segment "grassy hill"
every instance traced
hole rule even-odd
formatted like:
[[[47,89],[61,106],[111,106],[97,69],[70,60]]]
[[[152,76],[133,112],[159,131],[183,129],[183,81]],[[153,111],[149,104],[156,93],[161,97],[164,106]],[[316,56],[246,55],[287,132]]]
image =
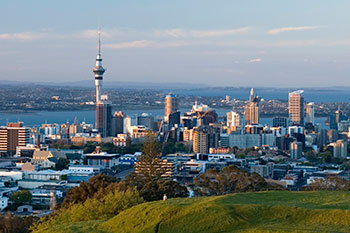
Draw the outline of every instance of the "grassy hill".
[[[350,192],[299,192],[277,191],[275,192],[267,192],[232,194],[223,196],[192,198],[179,198],[162,201],[144,203],[133,207],[106,221],[94,221],[52,226],[46,232],[119,232],[168,233],[189,232],[193,233],[212,232],[350,232]]]

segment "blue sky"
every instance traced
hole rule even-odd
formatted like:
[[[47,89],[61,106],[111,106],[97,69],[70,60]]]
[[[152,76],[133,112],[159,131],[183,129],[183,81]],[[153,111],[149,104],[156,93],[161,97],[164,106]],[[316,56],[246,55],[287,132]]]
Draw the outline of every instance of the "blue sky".
[[[5,1],[1,4],[2,12],[0,16],[0,80],[67,82],[93,79],[92,69],[96,55],[97,29],[99,24],[102,28],[103,57],[106,70],[105,79],[109,81],[202,83],[217,86],[270,86],[275,87],[350,86],[350,13],[350,1],[343,0],[329,1],[311,0],[305,1],[293,0],[236,0],[199,0],[89,1],[47,1],[42,0],[22,1]]]

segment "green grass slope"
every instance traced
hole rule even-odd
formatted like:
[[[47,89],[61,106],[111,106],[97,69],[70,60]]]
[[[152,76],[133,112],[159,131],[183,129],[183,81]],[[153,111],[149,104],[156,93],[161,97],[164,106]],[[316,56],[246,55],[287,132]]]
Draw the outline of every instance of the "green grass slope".
[[[146,233],[172,233],[187,232],[191,233],[214,232],[333,232],[350,232],[350,192],[299,192],[277,191],[275,192],[267,192],[232,194],[223,196],[194,198],[170,199],[166,201],[162,201],[145,203],[135,206],[104,222],[84,222],[63,226],[53,226],[51,232],[125,232],[135,233],[139,232]]]

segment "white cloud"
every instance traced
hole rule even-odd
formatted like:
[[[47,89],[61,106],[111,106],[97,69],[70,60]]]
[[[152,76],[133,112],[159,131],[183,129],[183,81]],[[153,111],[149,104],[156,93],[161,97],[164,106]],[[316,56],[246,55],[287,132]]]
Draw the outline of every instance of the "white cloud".
[[[252,30],[252,27],[244,27],[236,29],[215,30],[194,30],[176,29],[172,29],[154,31],[157,36],[168,37],[182,38],[189,37],[220,37],[239,34],[246,33]]]
[[[48,33],[38,32],[22,32],[20,33],[6,33],[0,34],[0,39],[3,40],[31,40],[40,39],[46,36],[47,34]]]
[[[297,27],[288,27],[278,28],[272,29],[268,31],[268,34],[275,35],[285,32],[293,31],[297,31],[312,30],[318,29],[322,27],[325,27],[323,26],[299,26]]]
[[[253,63],[260,62],[263,60],[260,58],[257,58],[249,60],[248,64],[249,63]]]
[[[169,42],[152,41],[146,40],[140,40],[136,41],[126,42],[110,44],[106,44],[104,47],[115,49],[120,49],[139,48],[145,48],[149,47],[156,48],[178,47],[187,45],[187,43],[181,41]]]

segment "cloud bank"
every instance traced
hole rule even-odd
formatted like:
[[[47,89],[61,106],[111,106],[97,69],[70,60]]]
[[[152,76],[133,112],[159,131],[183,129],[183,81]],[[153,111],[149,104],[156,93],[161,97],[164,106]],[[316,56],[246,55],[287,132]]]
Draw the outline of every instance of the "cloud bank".
[[[299,26],[297,27],[285,27],[272,29],[268,31],[268,34],[275,35],[285,32],[296,31],[300,31],[313,30],[318,29],[324,26]]]

